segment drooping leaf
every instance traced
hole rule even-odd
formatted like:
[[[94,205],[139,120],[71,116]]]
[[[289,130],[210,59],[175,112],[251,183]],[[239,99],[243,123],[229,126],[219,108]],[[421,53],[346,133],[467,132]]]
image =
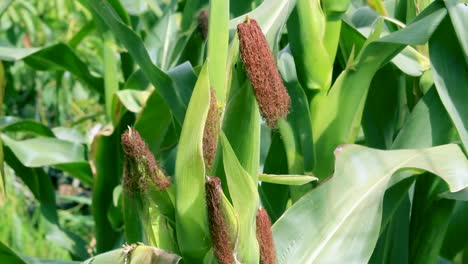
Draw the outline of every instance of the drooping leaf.
[[[458,191],[468,185],[468,161],[457,145],[447,145],[425,149],[409,150],[384,151],[372,149],[356,145],[343,145],[335,151],[337,157],[334,177],[306,195],[296,203],[274,224],[273,229],[278,259],[278,263],[290,263],[291,261],[301,263],[328,263],[332,262],[363,263],[368,261],[378,237],[380,226],[383,196],[394,173],[404,168],[416,168],[429,171],[441,177],[448,183],[451,191]],[[458,168],[455,172],[452,168]]]
[[[63,70],[68,71],[82,81],[92,89],[103,95],[104,91],[103,86],[104,83],[102,78],[97,77],[91,74],[86,63],[81,60],[78,56],[68,45],[61,43],[43,48],[18,48],[0,47],[0,60],[12,61],[23,60],[30,66],[37,70],[46,71],[54,71]],[[62,54],[59,56],[56,54]]]

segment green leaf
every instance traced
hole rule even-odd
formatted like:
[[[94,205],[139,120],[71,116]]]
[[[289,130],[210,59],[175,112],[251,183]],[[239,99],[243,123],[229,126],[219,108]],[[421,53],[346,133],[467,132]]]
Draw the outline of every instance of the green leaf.
[[[1,135],[5,145],[9,147],[22,164],[28,167],[54,166],[71,174],[81,180],[84,184],[91,185],[92,183],[91,170],[88,163],[85,159],[85,149],[83,145],[48,137],[36,138],[19,141],[14,140],[5,135]]]
[[[288,145],[284,141],[288,155],[289,173],[297,173],[302,174],[305,172],[311,173],[315,163],[315,162],[311,122],[310,121],[310,111],[307,97],[302,87],[299,85],[296,74],[296,70],[293,57],[289,51],[285,49],[279,54],[278,67],[286,86],[289,95],[291,99],[291,109],[286,120],[293,133],[293,140],[292,144]],[[280,131],[284,140],[287,138],[283,128],[284,122],[280,120]],[[290,145],[295,144],[296,150],[292,149]],[[298,159],[291,158],[291,156],[295,157]],[[292,152],[294,153],[292,155],[288,154]]]
[[[296,185],[302,185],[313,181],[317,181],[319,179],[317,178],[312,176],[302,175],[282,175],[264,174],[260,174],[259,176],[259,180],[263,182],[273,183],[275,184]]]
[[[78,56],[68,45],[61,43],[42,48],[20,48],[0,47],[0,60],[12,61],[23,60],[30,66],[37,70],[46,71],[68,71],[82,81],[92,89],[96,91],[102,95],[104,92],[103,85],[104,83],[102,78],[99,78],[91,74],[86,63],[81,60]],[[59,56],[56,54],[62,54]]]
[[[151,151],[155,154],[159,153],[159,148],[164,139],[165,135],[173,121],[172,120],[172,116],[169,109],[165,103],[160,95],[154,90],[146,101],[137,118],[134,126],[136,130],[138,130],[140,134],[147,144]]]
[[[122,22],[108,2],[85,0],[92,9],[102,18],[118,40],[125,46],[132,57],[141,68],[145,75],[163,98],[180,124],[182,124],[187,106],[181,97],[179,84],[173,80],[173,79],[152,63],[144,44],[140,37],[130,28]]]
[[[463,52],[466,64],[468,65],[468,34],[466,31],[466,25],[468,25],[468,7],[466,2],[462,3],[461,1],[453,0],[448,0],[444,2],[447,8],[453,27],[458,38],[459,43]]]
[[[417,180],[414,189],[414,195],[412,201],[411,220],[409,238],[410,242],[409,249],[409,263],[436,263],[449,223],[455,202],[456,201],[444,199],[439,199],[438,194],[446,189],[446,184],[442,180],[427,173],[427,175],[421,175]],[[432,221],[427,221],[428,218]]]
[[[127,127],[127,125],[132,123],[133,119],[128,115],[124,115],[117,127],[112,131],[101,131],[94,139],[91,149],[90,158],[95,168],[92,202],[92,210],[95,223],[95,227],[94,231],[96,238],[96,252],[101,253],[113,249],[120,233],[113,229],[111,222],[108,217],[108,214],[112,208],[113,188],[120,183],[123,165],[122,158],[122,150],[120,142],[121,135]]]
[[[286,206],[290,197],[289,186],[274,184],[263,182],[259,189],[260,196],[262,204],[267,211],[273,223],[281,216],[286,209]],[[271,142],[265,162],[263,170],[264,173],[275,174],[288,174],[288,168],[287,159],[283,142],[281,136],[278,132],[273,132],[271,137]]]
[[[447,110],[459,134],[464,146],[465,150],[468,149],[468,119],[466,118],[468,115],[465,98],[468,98],[468,62],[464,58],[464,53],[460,46],[449,17],[447,16],[430,39],[429,44],[429,51],[432,70],[435,85],[442,102]]]
[[[141,244],[133,244],[131,245],[127,245],[119,249],[117,249],[95,256],[82,263],[87,264],[95,264],[118,263],[141,264],[150,264],[154,263],[163,264],[177,264],[181,259],[180,257],[174,254],[165,251],[155,247],[148,246]]]
[[[10,147],[15,154],[24,165],[30,167],[38,167],[65,163],[80,162],[85,162],[85,150],[84,146],[80,144],[76,144],[66,141],[60,140],[53,138],[36,138],[19,141],[14,140],[5,135],[1,135],[6,146]]]
[[[259,204],[259,199],[257,191],[256,182],[252,176],[243,168],[236,156],[227,138],[223,133],[221,136],[221,141],[223,152],[223,162],[230,195],[231,195],[233,206],[239,220],[239,236],[237,242],[237,253],[242,262],[247,263],[258,263],[259,259],[259,251],[255,228],[256,215]]]
[[[171,59],[175,50],[176,43],[178,30],[177,15],[173,14],[172,10],[166,12],[152,31],[151,30],[149,35],[145,42],[152,57],[157,65],[161,67],[161,69],[166,70],[170,68],[173,63],[170,59]]]
[[[379,234],[382,209],[382,198],[394,173],[402,169],[415,168],[429,171],[443,178],[448,184],[451,191],[458,191],[468,185],[468,161],[457,145],[447,145],[425,149],[385,151],[377,150],[355,145],[343,145],[335,151],[336,161],[334,177],[306,195],[292,206],[273,226],[273,230],[278,259],[278,263],[328,263],[333,262],[366,263],[369,259]]]
[[[182,255],[187,260],[194,261],[202,259],[209,249],[209,238],[208,225],[205,196],[205,169],[202,151],[202,143],[205,121],[208,113],[210,97],[209,91],[210,87],[207,64],[205,63],[195,87],[189,104],[182,129],[178,147],[175,172],[176,192],[176,226],[177,238]]]
[[[54,135],[50,128],[35,121],[31,120],[24,120],[16,117],[10,116],[4,116],[0,118],[0,130],[3,132],[17,132],[30,133],[34,135],[49,137],[53,137]]]
[[[27,262],[23,259],[11,249],[2,242],[0,240],[0,261],[4,263],[19,264],[26,264],[29,262]]]
[[[449,259],[453,259],[460,252],[461,252],[468,242],[468,226],[465,224],[468,220],[468,214],[466,213],[468,210],[468,204],[465,200],[460,202],[456,202],[452,216],[450,218],[450,222],[448,226],[447,232],[444,239],[443,245],[440,251],[440,255],[444,257]]]
[[[377,70],[391,59],[407,45],[418,45],[426,42],[446,15],[446,11],[438,2],[434,2],[432,6],[420,15],[417,20],[403,29],[379,39],[372,41],[372,38],[380,35],[377,28],[375,35],[370,37],[358,56],[357,61],[340,74],[328,93],[322,92],[315,96],[311,109],[311,117],[316,155],[321,157],[322,161],[318,163],[314,171],[315,175],[322,179],[331,175],[333,168],[333,150],[340,144],[354,142],[360,127],[362,115],[369,87],[372,79]]]
[[[326,17],[322,10],[320,0],[297,0],[297,4],[290,17],[287,24],[288,30],[288,37],[290,44],[292,53],[294,57],[298,74],[298,78],[302,86],[309,89],[328,89],[331,83],[334,54],[329,54],[326,46],[324,40],[326,29]],[[337,31],[341,31],[339,25]]]
[[[229,16],[229,0],[211,0],[210,5],[208,43],[208,57],[210,81],[213,89],[215,88],[218,105],[224,106],[226,98],[227,74],[228,74],[227,65],[229,34],[228,28]]]
[[[102,50],[103,58],[104,80],[104,87],[105,107],[107,116],[110,120],[113,117],[112,112],[112,100],[115,93],[119,90],[119,86],[118,75],[116,54],[114,52],[111,45],[115,42],[110,32],[104,32],[102,38]]]

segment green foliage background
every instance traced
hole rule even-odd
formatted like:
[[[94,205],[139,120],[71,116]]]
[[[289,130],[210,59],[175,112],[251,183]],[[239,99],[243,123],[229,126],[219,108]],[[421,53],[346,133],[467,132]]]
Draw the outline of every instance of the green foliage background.
[[[0,5],[0,190],[0,263],[66,263],[76,261],[125,263],[130,254],[132,263],[144,263],[149,255],[167,263],[216,263],[208,226],[204,188],[207,175],[220,177],[224,191],[223,206],[235,244],[234,253],[239,263],[258,263],[260,253],[255,231],[255,213],[262,206],[271,217],[277,263],[464,263],[468,261],[467,208],[468,164],[466,153],[468,142],[468,3],[458,0],[412,1],[390,0],[237,0],[79,0],[75,1],[5,0]],[[253,90],[240,59],[236,26],[247,18],[257,20],[275,57],[277,66],[291,100],[290,112],[273,130],[262,120]],[[174,184],[165,192],[154,188],[136,198],[123,193],[121,182],[124,159],[119,136],[129,128],[137,130]],[[203,158],[203,133],[210,103],[210,88],[215,90],[221,128],[214,166],[208,169]],[[204,9],[209,11],[208,38],[204,39],[198,15]],[[125,243],[143,242],[149,246],[120,247]]]

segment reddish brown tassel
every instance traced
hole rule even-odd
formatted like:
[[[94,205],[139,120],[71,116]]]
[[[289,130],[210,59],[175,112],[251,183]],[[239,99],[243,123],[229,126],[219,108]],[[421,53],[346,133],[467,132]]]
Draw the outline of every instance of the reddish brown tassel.
[[[248,77],[253,87],[255,95],[263,116],[266,120],[268,126],[272,127],[276,127],[278,120],[287,116],[290,105],[290,98],[284,85],[275,63],[273,55],[269,47],[266,39],[257,23],[254,19],[248,19],[237,26],[240,43],[240,51],[242,60]]]
[[[217,102],[215,93],[214,89],[210,89],[210,106],[205,124],[204,132],[203,137],[203,152],[205,163],[206,169],[208,172],[211,171],[216,152],[218,140],[219,130],[219,119]]]
[[[215,177],[210,177],[206,183],[206,195],[208,214],[208,218],[210,233],[214,249],[214,254],[219,264],[230,264],[234,263],[233,250],[233,246],[231,242],[228,230],[227,224],[224,218],[221,206],[221,199],[222,201],[221,192],[221,183],[219,178]]]
[[[260,249],[260,264],[275,264],[276,262],[275,250],[274,245],[273,238],[271,230],[271,223],[268,214],[265,209],[261,208],[257,211],[256,220],[256,229],[257,239],[259,243]]]
[[[170,177],[166,176],[157,164],[154,156],[140,135],[135,129],[130,128],[121,135],[121,140],[125,158],[124,163],[124,167],[123,184],[126,190],[131,192],[142,191],[146,190],[148,183],[153,182],[160,189],[167,189],[171,183]]]

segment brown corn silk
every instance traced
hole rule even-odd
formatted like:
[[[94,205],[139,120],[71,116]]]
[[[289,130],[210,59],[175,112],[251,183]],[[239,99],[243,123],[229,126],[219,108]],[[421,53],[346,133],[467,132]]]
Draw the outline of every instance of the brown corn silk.
[[[221,192],[222,192],[220,179],[216,177],[209,177],[206,183],[206,195],[208,214],[208,219],[211,238],[214,250],[214,254],[219,264],[230,264],[234,263],[233,250],[233,245],[232,245],[228,230],[227,222],[224,217],[221,205],[222,199]]]
[[[247,18],[245,22],[239,24],[237,28],[239,37],[241,58],[243,62],[248,77],[253,87],[255,95],[263,117],[269,127],[276,127],[278,120],[287,116],[290,105],[290,98],[284,85],[275,63],[274,58],[266,39],[257,23],[254,19]]]
[[[199,13],[198,18],[198,29],[200,32],[202,36],[203,40],[206,40],[208,35],[208,28],[209,18],[209,14],[208,10],[204,9]]]
[[[268,214],[264,208],[260,208],[257,212],[256,219],[256,229],[257,239],[259,243],[260,249],[260,264],[275,264],[276,262],[275,250],[274,245],[273,238],[271,230],[271,223]]]
[[[217,103],[216,99],[215,90],[211,88],[210,93],[210,106],[205,124],[203,138],[203,153],[206,169],[208,172],[211,171],[216,152],[218,140],[219,130],[219,117]]]
[[[140,135],[135,129],[130,128],[122,134],[121,139],[124,156],[125,157],[124,162],[123,185],[125,190],[131,193],[145,191],[147,188],[148,184],[153,183],[160,189],[167,189],[171,183],[170,177],[166,176],[159,166],[157,164],[154,156]]]

